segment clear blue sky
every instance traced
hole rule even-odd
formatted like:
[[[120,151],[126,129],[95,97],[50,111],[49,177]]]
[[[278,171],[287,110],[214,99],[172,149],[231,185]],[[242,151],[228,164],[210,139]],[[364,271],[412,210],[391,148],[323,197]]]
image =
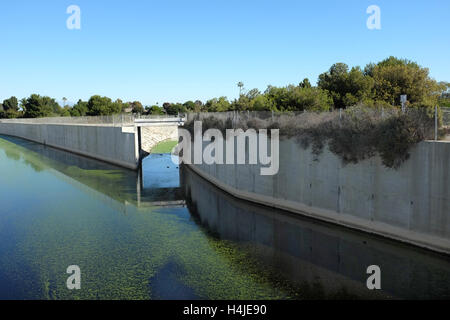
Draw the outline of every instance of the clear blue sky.
[[[399,0],[327,0],[304,1],[272,0],[188,0],[132,1],[115,0],[0,1],[0,100],[16,95],[19,99],[34,93],[48,95],[60,101],[63,95],[73,102],[80,98],[87,100],[91,95],[99,94],[128,101],[139,100],[146,104],[192,100],[199,99],[203,100],[224,95],[233,100],[238,94],[237,81],[243,81],[246,89],[257,88],[264,90],[268,84],[280,86],[299,83],[305,76],[315,83],[319,74],[327,70],[334,62],[344,62],[351,66],[376,62],[390,55],[411,59],[430,69],[431,76],[440,81],[450,81],[450,0],[411,1]],[[81,30],[66,29],[67,8],[71,3],[81,7]],[[373,3],[381,8],[381,30],[368,30],[366,8]]]

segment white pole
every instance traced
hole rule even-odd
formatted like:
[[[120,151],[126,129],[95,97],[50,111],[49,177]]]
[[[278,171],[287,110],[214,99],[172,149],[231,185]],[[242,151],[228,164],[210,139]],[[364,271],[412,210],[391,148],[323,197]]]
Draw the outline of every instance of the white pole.
[[[400,99],[402,106],[402,112],[405,113],[406,109],[407,95],[402,95],[401,94]]]
[[[435,141],[439,140],[438,139],[438,108],[436,104],[435,109]]]

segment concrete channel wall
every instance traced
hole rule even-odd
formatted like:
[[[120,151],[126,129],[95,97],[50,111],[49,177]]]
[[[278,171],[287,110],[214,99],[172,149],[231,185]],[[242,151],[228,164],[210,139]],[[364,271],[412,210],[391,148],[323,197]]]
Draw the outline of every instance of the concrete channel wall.
[[[189,166],[194,171],[220,188],[239,198],[282,209],[325,221],[376,234],[441,252],[450,253],[450,142],[425,141],[418,144],[410,151],[411,157],[397,170],[384,167],[379,156],[354,164],[344,165],[340,159],[326,148],[317,159],[309,149],[302,149],[294,139],[280,140],[280,161],[278,174],[273,176],[260,176],[260,165],[202,164]],[[248,142],[246,151],[248,160]]]
[[[135,127],[119,127],[104,125],[61,124],[46,124],[14,123],[0,122],[0,134],[8,135],[22,138],[75,153],[107,162],[134,170],[138,168],[139,162],[139,150],[137,134]]]

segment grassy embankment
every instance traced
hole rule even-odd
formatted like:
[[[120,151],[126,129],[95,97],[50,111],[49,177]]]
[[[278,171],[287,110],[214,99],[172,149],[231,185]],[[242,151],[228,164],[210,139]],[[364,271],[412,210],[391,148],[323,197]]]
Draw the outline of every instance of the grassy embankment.
[[[170,153],[173,148],[174,147],[176,146],[178,142],[174,140],[167,140],[162,142],[161,142],[154,147],[152,148],[151,153]]]

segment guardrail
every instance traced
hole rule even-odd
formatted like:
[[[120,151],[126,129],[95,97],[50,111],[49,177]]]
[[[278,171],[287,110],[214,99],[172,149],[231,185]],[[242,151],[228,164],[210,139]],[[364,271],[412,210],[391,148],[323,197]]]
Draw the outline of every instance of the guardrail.
[[[134,126],[135,124],[178,123],[182,124],[185,118],[175,115],[148,115],[140,116],[142,115],[119,114],[118,115],[102,116],[91,116],[69,117],[57,117],[35,118],[2,119],[0,119],[0,123],[14,123],[37,124],[51,124],[80,125],[95,125],[119,127],[128,126]]]
[[[135,119],[134,124],[134,125],[139,127],[152,126],[160,126],[169,125],[171,124],[179,126],[183,125],[187,118],[183,117],[178,117],[176,118],[150,118],[152,119],[144,118],[139,118]]]

